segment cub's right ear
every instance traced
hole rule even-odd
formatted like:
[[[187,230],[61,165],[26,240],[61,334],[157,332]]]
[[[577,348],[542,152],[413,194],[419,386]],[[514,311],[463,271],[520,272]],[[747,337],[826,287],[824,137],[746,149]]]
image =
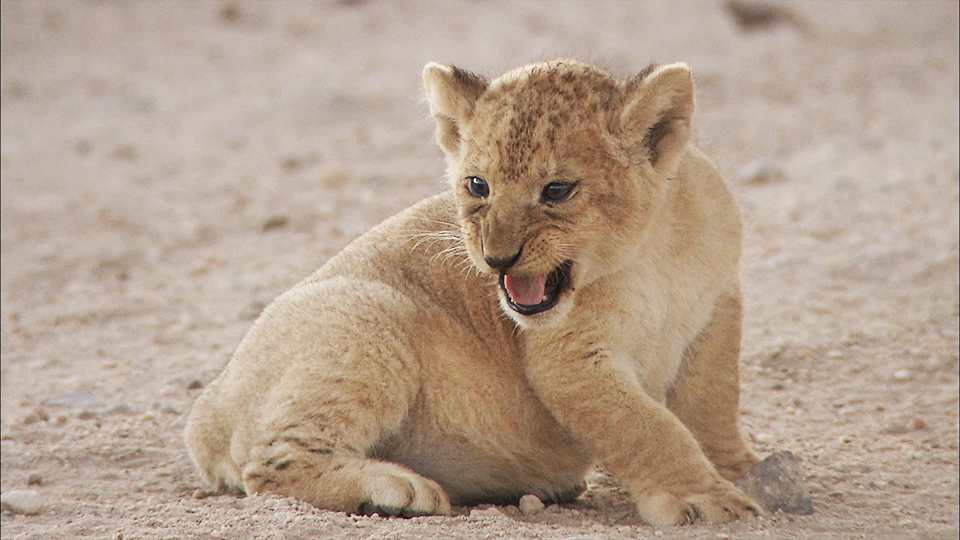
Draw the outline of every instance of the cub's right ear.
[[[641,150],[656,170],[668,178],[674,174],[690,137],[691,120],[694,108],[694,93],[692,76],[687,64],[677,63],[654,68],[631,87],[620,119],[622,132],[632,144],[632,148]]]
[[[429,63],[424,67],[423,75],[426,97],[432,114],[437,124],[436,135],[438,143],[451,160],[458,156],[461,137],[460,128],[472,113],[476,102],[486,89],[489,83],[487,79],[452,66],[446,66],[435,63]]]

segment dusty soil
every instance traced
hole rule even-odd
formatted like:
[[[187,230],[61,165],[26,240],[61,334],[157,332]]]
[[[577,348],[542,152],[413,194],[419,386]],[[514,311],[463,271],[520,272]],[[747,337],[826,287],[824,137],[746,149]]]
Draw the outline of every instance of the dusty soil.
[[[2,1],[2,143],[2,491],[34,490],[43,502],[37,515],[2,511],[2,538],[542,538],[958,538],[958,2],[789,3],[769,17],[740,18],[725,3],[541,2],[134,2]],[[459,509],[461,515],[404,520],[345,516],[277,497],[194,496],[203,488],[180,439],[186,413],[201,387],[217,374],[261,308],[363,231],[411,203],[441,189],[443,164],[420,93],[420,70],[433,59],[492,74],[524,63],[563,55],[600,63],[620,73],[639,72],[649,61],[688,61],[698,83],[697,139],[730,178],[748,223],[743,274],[747,309],[743,362],[743,424],[758,452],[790,449],[801,459],[817,511],[811,516],[781,515],[729,525],[656,530],[641,523],[624,494],[606,476],[594,475],[585,500],[524,516],[512,507]]]

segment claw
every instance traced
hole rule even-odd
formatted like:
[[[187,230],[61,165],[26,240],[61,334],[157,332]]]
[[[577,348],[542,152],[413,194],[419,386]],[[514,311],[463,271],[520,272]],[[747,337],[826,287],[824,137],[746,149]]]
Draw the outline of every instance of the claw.
[[[378,505],[368,501],[361,504],[357,513],[370,517],[377,515],[384,517],[393,517],[401,515],[402,511],[398,508],[387,507]]]
[[[702,516],[699,510],[696,506],[691,504],[692,505],[688,505],[684,512],[684,524],[693,524],[702,519]]]

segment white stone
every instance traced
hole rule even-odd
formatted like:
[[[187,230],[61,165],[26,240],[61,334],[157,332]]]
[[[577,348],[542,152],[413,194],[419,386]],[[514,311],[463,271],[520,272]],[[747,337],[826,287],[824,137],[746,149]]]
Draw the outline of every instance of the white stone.
[[[13,490],[0,495],[0,505],[10,510],[15,513],[32,515],[40,512],[43,506],[41,498],[38,492],[33,490]]]

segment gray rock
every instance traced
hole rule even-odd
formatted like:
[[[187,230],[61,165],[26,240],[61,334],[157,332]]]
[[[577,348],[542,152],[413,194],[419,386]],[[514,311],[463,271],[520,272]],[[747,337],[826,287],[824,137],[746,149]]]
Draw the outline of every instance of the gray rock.
[[[33,490],[13,490],[8,492],[0,494],[0,506],[6,508],[15,513],[31,515],[38,514],[41,510],[43,505],[39,493]]]
[[[749,469],[735,484],[747,494],[753,497],[764,509],[772,513],[781,510],[787,513],[811,515],[814,511],[811,497],[804,483],[804,474],[795,456],[790,451],[781,451],[772,454]]]

